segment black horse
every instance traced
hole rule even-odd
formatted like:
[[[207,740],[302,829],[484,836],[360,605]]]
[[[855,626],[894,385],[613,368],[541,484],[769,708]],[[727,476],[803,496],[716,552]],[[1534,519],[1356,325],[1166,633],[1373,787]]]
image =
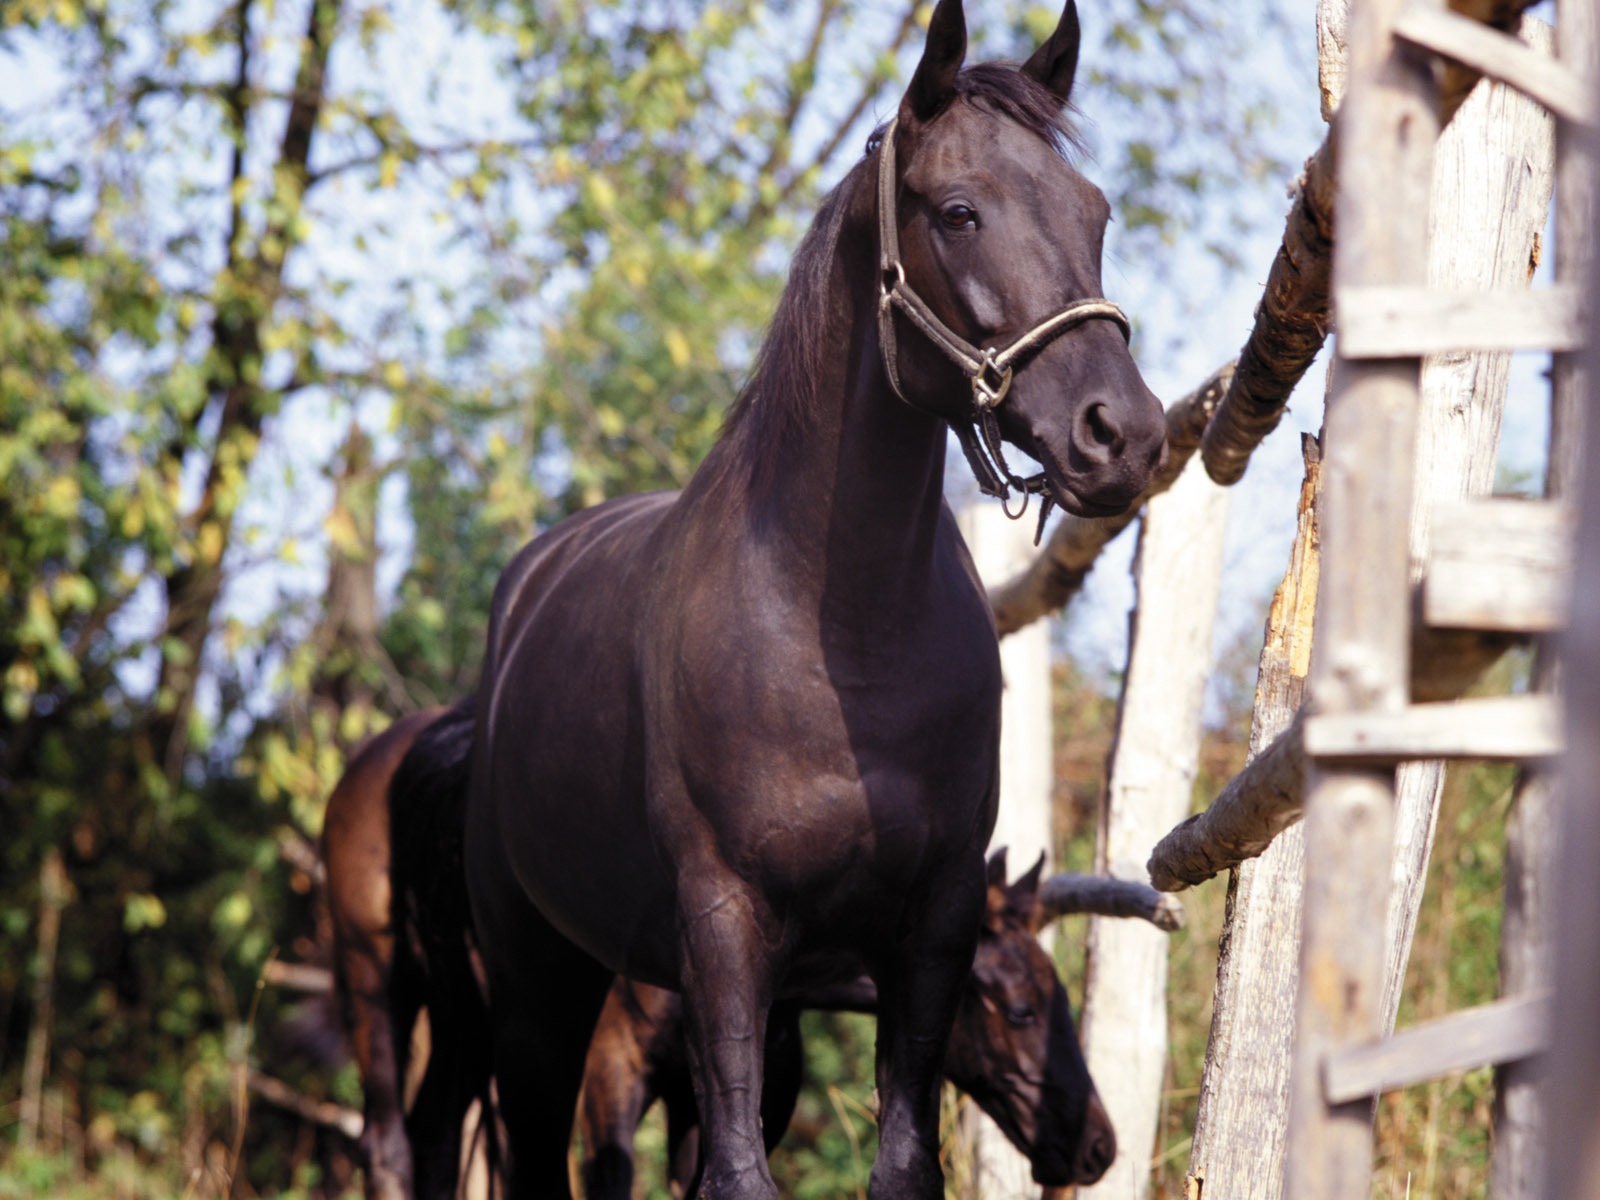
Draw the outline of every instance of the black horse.
[[[774,1198],[759,1119],[766,1014],[774,999],[866,972],[879,993],[880,1147],[869,1186],[877,1200],[942,1196],[937,1124],[940,1067],[985,910],[984,850],[996,808],[1000,678],[994,623],[941,490],[946,428],[954,426],[990,489],[1019,485],[1082,515],[1117,513],[1136,499],[1163,454],[1163,413],[1127,353],[1125,317],[1099,294],[1105,198],[1067,163],[1061,113],[1078,60],[1078,18],[1070,1],[1054,34],[1020,69],[992,64],[963,70],[966,24],[958,1],[941,0],[899,114],[825,203],[800,249],[757,365],[718,442],[683,493],[633,496],[595,507],[548,530],[515,558],[496,589],[477,708],[463,865],[490,992],[496,1076],[513,1196],[568,1196],[566,1149],[589,1036],[615,972],[680,991],[706,1145],[702,1196]],[[998,452],[1002,434],[1043,464],[1036,480],[1016,480]]]

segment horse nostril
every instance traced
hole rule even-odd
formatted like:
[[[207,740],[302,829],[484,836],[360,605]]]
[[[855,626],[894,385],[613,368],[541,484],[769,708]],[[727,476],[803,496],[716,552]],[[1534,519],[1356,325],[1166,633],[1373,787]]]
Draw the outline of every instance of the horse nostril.
[[[1094,1095],[1091,1099],[1083,1136],[1076,1158],[1076,1173],[1081,1183],[1093,1183],[1102,1177],[1115,1160],[1117,1147],[1114,1129],[1098,1097]]]
[[[1107,1129],[1090,1134],[1080,1149],[1078,1176],[1083,1183],[1092,1183],[1100,1179],[1114,1162],[1116,1151],[1115,1139]]]
[[[1125,447],[1124,432],[1107,404],[1096,402],[1086,406],[1079,420],[1078,439],[1078,448],[1094,461],[1107,462],[1121,454]]]

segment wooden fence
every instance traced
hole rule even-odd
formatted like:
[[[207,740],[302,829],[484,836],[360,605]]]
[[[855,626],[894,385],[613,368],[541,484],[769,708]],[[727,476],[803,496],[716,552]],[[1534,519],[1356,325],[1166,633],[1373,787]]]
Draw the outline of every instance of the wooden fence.
[[[1172,890],[1230,870],[1229,909],[1187,1192],[1190,1197],[1364,1197],[1369,1193],[1373,1095],[1471,1063],[1500,1061],[1493,1195],[1507,1199],[1541,1194],[1541,1100],[1529,1062],[1545,1035],[1550,909],[1548,760],[1561,749],[1558,658],[1542,647],[1533,695],[1457,700],[1507,648],[1558,626],[1568,592],[1571,509],[1582,442],[1580,345],[1588,327],[1583,257],[1595,226],[1592,149],[1582,140],[1594,123],[1595,0],[1563,0],[1556,41],[1516,3],[1403,4],[1393,0],[1327,1],[1318,10],[1325,111],[1339,110],[1337,133],[1309,161],[1250,339],[1237,363],[1168,411],[1176,464],[1153,490],[1167,488],[1196,446],[1217,482],[1235,482],[1320,347],[1336,309],[1339,333],[1323,442],[1310,447],[1294,556],[1269,618],[1248,767],[1205,812],[1180,824],[1154,850],[1147,869],[1158,886]],[[1527,761],[1509,837],[1502,1003],[1390,1038],[1433,836],[1445,757]],[[1548,502],[1488,501],[1511,351],[1538,347],[1554,351]],[[1120,524],[1064,520],[1034,564],[991,595],[1003,631],[1069,599]],[[1110,1106],[1132,1166],[1107,1194],[1145,1196],[1159,1076]],[[1131,981],[1091,963],[1090,976],[1110,990],[1089,1004],[1088,1053],[1094,1063],[1100,1010],[1144,1008],[1165,974],[1145,962]],[[1556,284],[1529,291],[1555,180]],[[1170,636],[1142,609],[1136,621],[1124,722],[1140,717],[1131,696],[1142,643]],[[1600,1151],[1563,1147],[1563,1179],[1600,1178]],[[1565,984],[1572,997],[1600,993],[1593,970]],[[1596,1130],[1593,1099],[1562,1117]],[[1600,836],[1592,819],[1571,840]],[[1107,855],[1124,872],[1125,846]]]

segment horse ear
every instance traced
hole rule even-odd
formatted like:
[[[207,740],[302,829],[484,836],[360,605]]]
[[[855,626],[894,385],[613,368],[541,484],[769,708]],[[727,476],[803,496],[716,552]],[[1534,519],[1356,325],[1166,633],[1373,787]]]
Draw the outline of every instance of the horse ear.
[[[992,852],[987,863],[987,884],[991,887],[1005,888],[1007,879],[1007,848],[1003,846]]]
[[[1045,851],[1041,850],[1038,853],[1038,861],[1015,883],[1011,886],[1011,898],[1016,899],[1026,898],[1030,903],[1038,893],[1038,881],[1045,872]]]
[[[1080,28],[1075,0],[1066,0],[1057,28],[1023,65],[1022,72],[1047,87],[1063,104],[1068,100],[1072,87],[1080,49]]]
[[[930,21],[924,52],[901,104],[902,124],[908,119],[924,122],[930,120],[947,104],[954,93],[956,79],[966,53],[966,25],[961,0],[939,0]]]

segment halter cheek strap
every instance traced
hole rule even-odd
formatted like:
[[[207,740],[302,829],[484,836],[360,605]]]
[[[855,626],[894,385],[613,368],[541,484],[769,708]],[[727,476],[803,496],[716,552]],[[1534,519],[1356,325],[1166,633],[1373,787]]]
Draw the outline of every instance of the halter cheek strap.
[[[898,183],[894,142],[897,120],[889,123],[879,147],[878,196],[880,279],[878,311],[879,340],[886,372],[895,394],[905,403],[926,410],[907,396],[899,376],[894,314],[896,308],[968,377],[971,387],[972,407],[965,419],[951,421],[982,493],[1000,498],[1007,515],[1019,519],[1026,511],[1029,495],[1040,494],[1042,501],[1036,544],[1053,501],[1042,472],[1024,479],[1014,474],[1006,463],[995,411],[1008,394],[1017,362],[1071,328],[1092,319],[1111,319],[1128,339],[1129,321],[1118,305],[1100,297],[1075,300],[1033,326],[1001,348],[975,346],[951,329],[908,284],[900,253],[896,209]],[[1022,506],[1013,514],[1008,506],[1012,488],[1022,493]]]

